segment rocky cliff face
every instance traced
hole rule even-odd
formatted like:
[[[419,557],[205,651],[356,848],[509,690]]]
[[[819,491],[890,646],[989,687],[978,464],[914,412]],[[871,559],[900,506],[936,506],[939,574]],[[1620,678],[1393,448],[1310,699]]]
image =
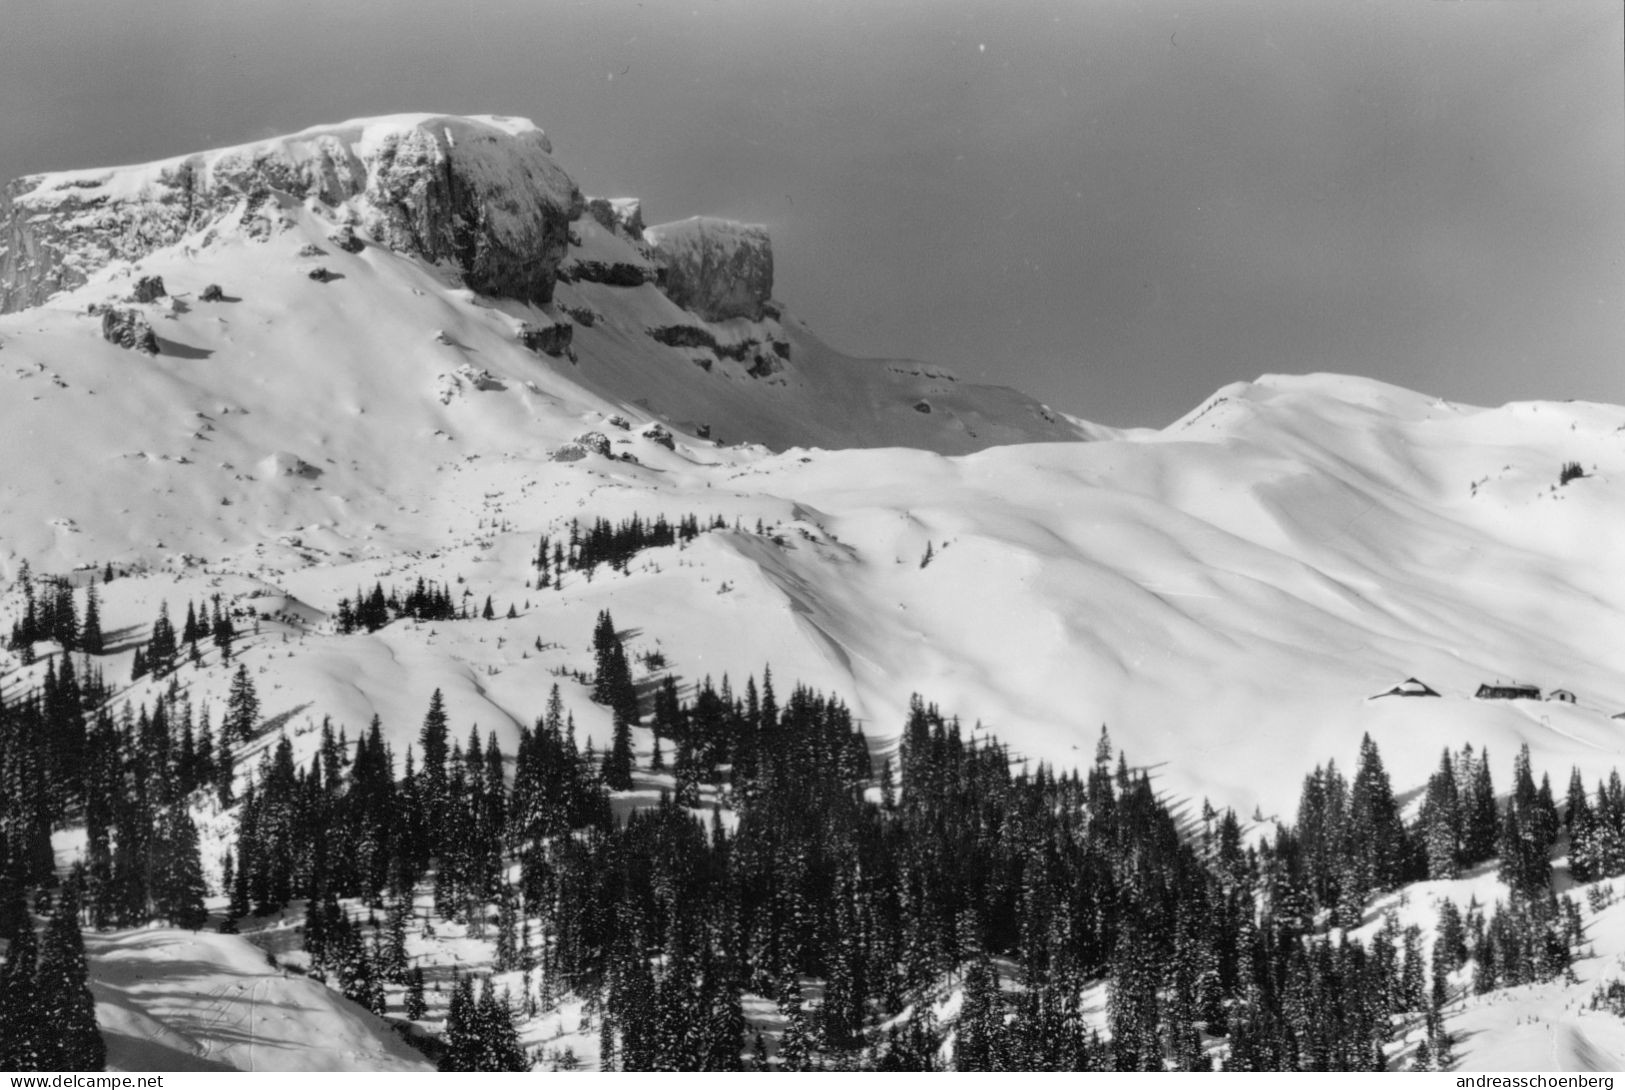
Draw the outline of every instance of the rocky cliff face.
[[[710,322],[737,318],[760,320],[767,312],[773,284],[773,259],[769,237],[765,227],[706,217],[694,217],[683,221],[653,226],[644,235],[655,246],[657,260],[667,266],[663,291],[677,304]]]
[[[134,261],[182,241],[204,245],[222,231],[263,239],[283,228],[301,203],[335,220],[334,245],[354,253],[369,241],[460,270],[467,287],[486,295],[548,304],[560,279],[630,287],[656,281],[671,300],[705,320],[760,319],[772,311],[773,257],[766,228],[704,216],[646,229],[636,199],[584,199],[568,174],[553,161],[549,139],[529,121],[508,118],[401,115],[312,128],[289,136],[137,166],[35,175],[12,181],[0,195],[0,314],[27,308],[76,287],[113,262]],[[629,251],[617,258],[582,249],[575,225],[599,227]]]
[[[259,238],[276,230],[290,204],[306,200],[324,205],[349,226],[387,247],[451,265],[480,293],[541,303],[551,300],[558,265],[566,254],[569,222],[583,214],[583,198],[567,174],[553,161],[548,137],[528,121],[507,118],[406,115],[315,127],[295,135],[141,166],[31,176],[9,183],[0,199],[0,313],[22,309],[75,286],[114,260],[134,260],[193,235],[234,226]]]

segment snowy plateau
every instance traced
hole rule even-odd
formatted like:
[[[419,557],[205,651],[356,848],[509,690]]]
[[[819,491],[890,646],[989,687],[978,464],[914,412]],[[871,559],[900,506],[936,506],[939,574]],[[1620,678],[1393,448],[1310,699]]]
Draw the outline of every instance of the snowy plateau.
[[[1111,775],[1145,776],[1196,859],[1215,853],[1217,816],[1231,810],[1253,860],[1300,816],[1305,776],[1329,761],[1353,778],[1367,735],[1380,753],[1400,818],[1417,838],[1442,751],[1487,753],[1499,812],[1518,801],[1514,757],[1549,777],[1561,816],[1572,769],[1592,804],[1625,752],[1625,407],[1570,401],[1475,407],[1348,375],[1269,375],[1228,385],[1166,429],[1111,429],[916,361],[852,359],[827,346],[772,294],[772,247],[764,229],[703,218],[645,227],[637,201],[581,195],[538,128],[520,119],[402,115],[320,127],[282,138],[138,166],[36,175],[9,184],[0,213],[0,636],[63,590],[81,619],[94,585],[103,647],[71,654],[75,676],[104,683],[82,729],[160,706],[222,730],[245,676],[259,703],[251,730],[221,741],[224,770],[183,802],[200,838],[208,924],[86,927],[88,976],[110,1069],[425,1069],[442,1060],[460,978],[507,989],[519,1045],[538,1067],[634,1063],[634,1045],[598,977],[553,971],[546,907],[480,895],[437,906],[432,865],[409,891],[335,898],[375,948],[391,903],[407,903],[406,956],[429,980],[417,1018],[398,980],[358,1003],[311,950],[306,896],[228,920],[244,809],[284,751],[301,774],[321,763],[324,722],[354,750],[375,719],[398,778],[438,690],[452,741],[496,745],[508,785],[556,685],[581,747],[613,752],[617,715],[603,698],[594,626],[607,610],[638,696],[630,783],[607,793],[616,821],[688,805],[705,840],[738,831],[743,793],[725,760],[678,784],[679,739],[655,737],[662,690],[691,705],[714,685],[755,696],[769,669],[782,706],[797,684],[843,703],[870,750],[874,777],[855,786],[864,807],[883,812],[881,768],[898,775],[896,814],[914,791],[902,739],[915,693],[1020,773],[1089,776],[1105,726]],[[1575,906],[1562,972],[1508,969],[1482,988],[1484,943],[1460,960],[1433,956],[1442,904],[1487,916],[1514,896],[1494,857],[1372,888],[1355,911],[1316,903],[1298,943],[1394,945],[1412,924],[1445,994],[1433,1012],[1395,1000],[1361,1059],[1410,1070],[1449,1039],[1454,1069],[1615,1070],[1625,1061],[1625,1023],[1600,997],[1625,977],[1625,910],[1601,864],[1574,867],[1577,836],[1566,818],[1543,845],[1551,890]],[[961,905],[970,935],[930,973],[860,989],[845,1051],[822,1010],[854,987],[823,953],[786,951],[736,982],[738,1064],[883,1064],[888,1054],[947,1067],[989,1045],[968,1014],[992,990],[1010,1026],[1027,1017],[1027,939]],[[1154,1064],[1231,1063],[1248,989],[1232,982],[1187,1033],[1153,1037]],[[50,632],[0,650],[0,696],[13,712],[37,699],[65,655]],[[1074,1013],[1107,1057],[1128,979],[1109,953],[1076,983]],[[192,605],[231,616],[232,636],[142,674],[161,607],[177,628]],[[695,530],[581,566],[536,555],[633,519]],[[92,854],[85,801],[50,818],[58,874]],[[5,754],[9,851],[18,855],[22,749],[14,731]],[[693,951],[669,938],[637,970],[664,990]],[[419,584],[449,592],[450,616],[410,616],[398,601]],[[499,950],[500,916],[517,911],[536,965]],[[376,625],[354,615],[374,586],[398,599]],[[508,837],[498,884],[520,883],[525,844]],[[1165,1023],[1183,984],[1169,976],[1147,988]],[[1541,699],[1490,699],[1480,685],[1536,686]],[[1248,913],[1271,908],[1257,873],[1245,880]]]

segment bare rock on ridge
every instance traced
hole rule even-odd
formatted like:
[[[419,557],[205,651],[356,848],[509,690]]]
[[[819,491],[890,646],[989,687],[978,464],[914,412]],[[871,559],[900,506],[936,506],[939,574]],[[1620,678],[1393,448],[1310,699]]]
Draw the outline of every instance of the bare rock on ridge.
[[[527,349],[557,358],[568,354],[573,339],[574,327],[570,322],[556,322],[540,327],[532,323],[524,322],[519,327],[517,338]]]
[[[588,197],[585,204],[586,212],[605,229],[616,233],[634,242],[643,240],[645,229],[640,200],[636,198],[614,198]]]
[[[710,217],[695,217],[682,221],[654,226],[645,231],[645,237],[655,248],[657,257],[667,268],[663,291],[673,302],[710,322],[738,318],[758,320],[767,315],[773,284],[773,263],[771,243],[765,227]]]
[[[36,305],[58,292],[75,288],[113,261],[132,261],[207,229],[240,226],[247,237],[263,237],[265,223],[286,221],[282,209],[307,200],[324,204],[386,247],[457,268],[469,288],[484,294],[539,303],[549,302],[568,241],[568,223],[582,213],[583,201],[571,178],[553,161],[547,136],[528,121],[510,118],[403,115],[315,127],[293,135],[138,166],[34,175],[13,181],[0,194],[0,314]]]

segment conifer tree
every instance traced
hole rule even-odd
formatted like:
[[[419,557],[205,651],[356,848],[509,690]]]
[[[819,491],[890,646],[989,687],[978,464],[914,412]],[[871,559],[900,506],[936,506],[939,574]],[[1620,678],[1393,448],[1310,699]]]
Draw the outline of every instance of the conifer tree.
[[[1600,876],[1599,863],[1596,841],[1596,821],[1578,767],[1573,767],[1562,821],[1571,835],[1570,867],[1573,878],[1578,882],[1584,883]]]
[[[438,827],[445,811],[447,788],[447,767],[449,730],[442,692],[437,688],[433,693],[419,734],[419,746],[423,755],[422,775],[424,784],[423,803],[431,854],[439,849]]]
[[[1548,888],[1551,874],[1549,855],[1551,838],[1555,835],[1557,820],[1549,802],[1549,788],[1544,800],[1534,784],[1528,748],[1525,743],[1514,762],[1513,791],[1507,801],[1500,830],[1500,877],[1515,891],[1532,896]]]
[[[1462,818],[1460,796],[1448,748],[1442,755],[1439,768],[1428,780],[1420,817],[1423,846],[1429,879],[1454,878],[1459,872],[1462,856]]]
[[[389,911],[385,940],[382,944],[378,967],[385,980],[395,984],[410,985],[411,975],[406,945],[407,933],[407,921],[411,914],[410,894],[404,892],[393,901]],[[421,988],[421,975],[419,971],[419,985]]]
[[[786,1026],[781,1037],[779,1050],[780,1070],[787,1072],[808,1071],[813,1047],[812,1034],[803,1005],[803,997],[799,982],[792,972],[777,1002],[786,1019]]]
[[[510,883],[502,882],[499,893],[498,927],[494,959],[494,969],[499,972],[506,972],[518,968],[520,964],[519,949],[519,921],[517,892]]]
[[[197,829],[182,799],[167,807],[161,812],[153,843],[154,871],[152,881],[152,895],[155,913],[175,927],[198,930],[207,922],[207,911],[204,904],[207,889],[202,870]]]
[[[638,705],[636,691],[626,654],[609,611],[600,611],[594,632],[595,671],[593,701],[611,706],[631,724],[638,723]]]
[[[519,1043],[511,1002],[506,992],[499,998],[495,993],[491,980],[488,976],[484,981],[476,1015],[478,1027],[478,1053],[475,1065],[477,1071],[529,1071],[530,1063]]]
[[[80,649],[90,655],[102,655],[104,648],[104,637],[101,629],[99,595],[94,577],[87,587],[85,612],[79,641]]]
[[[76,650],[80,647],[81,636],[79,623],[76,613],[71,586],[65,579],[57,583],[53,595],[54,600],[49,633],[65,652]]]
[[[407,977],[404,1001],[405,1014],[407,1018],[416,1021],[426,1017],[427,1007],[425,996],[425,980],[421,966],[414,966]]]
[[[195,644],[200,637],[201,631],[194,603],[189,600],[187,606],[187,611],[181,632],[180,641],[187,644]]]
[[[1368,863],[1367,869],[1377,889],[1390,889],[1397,885],[1405,875],[1409,849],[1405,832],[1391,786],[1376,745],[1367,733],[1362,739],[1358,765],[1349,798],[1349,820],[1351,845]]]
[[[217,603],[210,633],[212,641],[220,653],[222,662],[230,662],[232,655],[232,644],[236,634],[235,628],[228,611]]]
[[[178,648],[176,634],[168,615],[167,600],[160,601],[159,614],[152,627],[146,650],[146,666],[155,676],[162,677],[173,669]]]
[[[1159,1034],[1160,1015],[1158,994],[1161,982],[1158,952],[1141,925],[1131,915],[1120,932],[1113,957],[1108,996],[1108,1016],[1115,1069],[1122,1071],[1160,1071],[1164,1069]]]
[[[954,1051],[954,1068],[959,1071],[990,1071],[1003,1069],[1003,1015],[996,976],[990,963],[985,957],[977,957],[965,974],[963,997]]]
[[[246,743],[252,739],[254,730],[259,721],[260,706],[254,684],[245,663],[239,663],[229,690],[226,715],[222,725],[223,739]]]
[[[9,944],[4,965],[0,967],[0,1070],[17,1071],[46,1071],[51,1058],[54,1029],[45,1019],[37,985],[38,943],[31,923],[22,907],[20,887],[7,883],[11,888],[8,896],[14,903],[8,915],[22,914],[20,925],[9,928]]]
[[[614,724],[611,747],[605,754],[603,766],[604,783],[612,790],[630,790],[633,785],[632,776],[633,758],[631,726],[617,708],[614,717]]]
[[[472,979],[461,975],[455,983],[443,1034],[444,1051],[438,1066],[439,1071],[465,1072],[478,1070],[480,1047],[477,1004],[474,996]]]
[[[1499,836],[1499,811],[1490,771],[1488,750],[1484,750],[1475,755],[1470,744],[1464,747],[1456,778],[1461,792],[1462,824],[1462,866],[1471,866],[1492,858],[1496,853]]]
[[[53,1057],[47,1069],[73,1071],[100,1071],[106,1066],[106,1048],[96,1020],[94,1000],[87,985],[88,971],[78,919],[80,905],[76,891],[69,888],[58,900],[55,913],[47,930],[39,961],[36,986],[39,1017],[44,1026],[49,1027]]]

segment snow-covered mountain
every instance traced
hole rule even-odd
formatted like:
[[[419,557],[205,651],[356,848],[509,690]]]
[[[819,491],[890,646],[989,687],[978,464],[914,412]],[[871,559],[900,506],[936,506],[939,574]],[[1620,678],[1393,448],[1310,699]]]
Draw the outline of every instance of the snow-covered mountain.
[[[0,313],[34,308],[8,340],[29,330],[96,339],[104,306],[153,326],[156,373],[217,393],[249,378],[315,392],[317,374],[356,371],[335,362],[367,358],[364,386],[395,389],[404,400],[446,403],[461,388],[500,393],[507,384],[559,403],[563,413],[544,412],[517,390],[504,399],[518,431],[487,437],[503,449],[554,442],[583,405],[605,403],[733,442],[874,446],[899,443],[959,453],[998,443],[1079,438],[1091,430],[1009,390],[960,384],[947,371],[907,361],[858,361],[833,352],[772,300],[771,243],[762,229],[702,217],[645,230],[637,200],[586,199],[552,156],[547,136],[526,120],[405,115],[316,127],[291,136],[132,167],[30,176],[9,184],[0,212]],[[132,306],[127,299],[140,276],[160,276],[169,294]],[[87,350],[76,355],[129,372],[126,357]],[[211,304],[200,297],[211,282],[224,294]],[[100,377],[95,367],[76,376],[89,387]]]
[[[8,186],[0,277],[0,513],[0,568],[88,576],[110,564],[129,574],[99,588],[111,649],[99,665],[131,701],[150,699],[161,682],[126,683],[135,648],[158,611],[217,594],[261,617],[236,656],[253,670],[265,710],[308,759],[323,715],[356,735],[375,713],[398,754],[414,740],[431,691],[441,689],[457,732],[494,730],[507,751],[559,682],[585,735],[605,744],[611,719],[572,678],[593,666],[586,640],[601,609],[686,688],[708,676],[796,678],[847,699],[875,744],[890,745],[916,691],[1032,762],[1087,763],[1102,727],[1190,815],[1207,799],[1245,815],[1290,817],[1304,772],[1331,757],[1347,767],[1370,732],[1402,797],[1413,799],[1444,748],[1470,742],[1504,763],[1526,742],[1539,769],[1604,778],[1625,752],[1625,554],[1625,408],[1544,401],[1478,409],[1346,375],[1268,376],[1226,387],[1167,429],[1119,431],[1056,413],[1014,391],[966,385],[924,363],[848,359],[822,343],[772,296],[772,247],[761,229],[702,218],[646,228],[636,201],[584,199],[528,121],[412,115],[320,127],[289,137],[137,167],[33,176]],[[539,589],[531,562],[540,536],[637,514],[724,522],[688,544],[641,552],[628,568]],[[402,620],[369,634],[337,634],[338,601],[376,583],[408,589],[418,579],[451,584],[495,620],[438,625]],[[211,654],[178,674],[195,704],[223,705],[231,672]],[[1574,701],[1477,699],[1479,685],[1500,680],[1570,691]],[[0,651],[6,693],[35,683],[43,670]],[[1375,697],[1411,676],[1438,698]],[[8,630],[21,597],[0,604]]]

